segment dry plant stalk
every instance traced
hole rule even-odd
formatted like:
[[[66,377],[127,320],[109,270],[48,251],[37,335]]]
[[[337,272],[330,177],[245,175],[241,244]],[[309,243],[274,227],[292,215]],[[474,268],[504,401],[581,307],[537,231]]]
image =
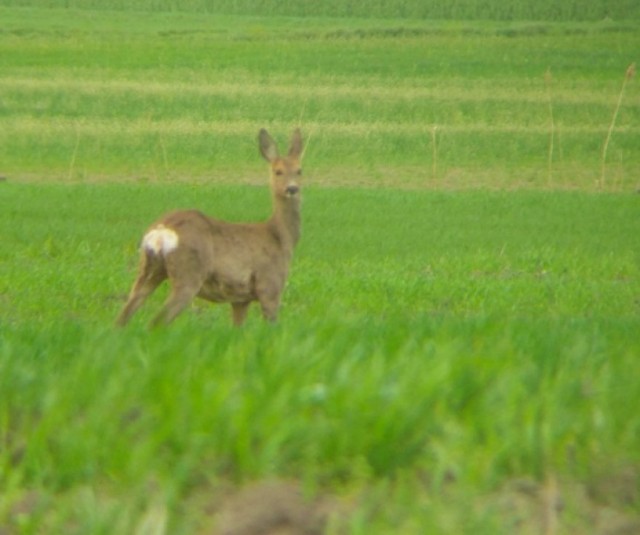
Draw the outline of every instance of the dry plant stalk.
[[[437,179],[437,136],[438,126],[436,125],[432,127],[432,178],[435,182]]]
[[[605,184],[606,174],[606,160],[608,148],[610,142],[622,101],[627,82],[635,75],[636,69],[635,63],[631,63],[627,68],[621,89],[608,131],[603,147],[602,154],[602,162],[600,182],[599,186],[602,188]]]
[[[169,170],[169,165],[166,148],[163,137],[159,137],[159,143],[161,150],[163,159],[165,178],[168,178],[170,173]]]
[[[559,520],[559,514],[562,509],[562,500],[555,475],[551,474],[547,476],[544,486],[541,490],[541,502],[543,517],[543,535],[554,535],[558,532]]]
[[[555,125],[553,109],[552,82],[552,77],[551,70],[547,69],[544,76],[547,95],[550,123],[550,135],[548,153],[548,167],[547,171],[548,185],[551,186],[553,182],[553,160],[555,136]]]
[[[79,126],[76,123],[76,140],[69,167],[68,175],[68,179],[70,182],[73,178],[78,150],[79,150],[80,136]]]

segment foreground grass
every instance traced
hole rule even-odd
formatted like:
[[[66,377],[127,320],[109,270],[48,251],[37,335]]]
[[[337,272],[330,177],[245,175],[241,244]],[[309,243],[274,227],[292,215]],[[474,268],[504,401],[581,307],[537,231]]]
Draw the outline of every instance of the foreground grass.
[[[637,355],[637,322],[474,320],[422,319],[292,322],[272,330],[254,326],[240,333],[218,326],[204,336],[205,326],[183,325],[159,334],[98,332],[71,326],[4,330],[2,352],[4,504],[19,502],[26,492],[36,493],[38,506],[8,521],[60,533],[72,522],[80,533],[106,533],[111,525],[123,526],[119,532],[132,532],[147,508],[157,505],[168,512],[170,533],[188,533],[213,521],[206,516],[225,502],[219,493],[230,484],[277,477],[303,481],[313,493],[327,493],[356,502],[350,516],[351,532],[386,532],[395,525],[404,533],[422,533],[425,526],[445,524],[449,516],[458,516],[449,532],[509,532],[510,515],[497,510],[462,515],[463,510],[515,478],[543,481],[550,474],[560,479],[566,501],[576,499],[563,485],[578,481],[604,504],[622,512],[637,506],[633,481],[625,481],[620,474],[637,474],[638,424],[635,408],[640,400],[634,365]],[[593,512],[575,506],[564,515],[586,528]],[[388,485],[400,494],[378,505],[374,495]],[[607,495],[606,485],[626,485],[616,495]],[[433,497],[446,492],[452,504]]]
[[[193,205],[231,220],[260,219],[269,211],[265,188],[138,185],[31,185],[3,183],[0,198],[0,221],[4,230],[0,262],[0,525],[11,532],[130,533],[154,527],[162,533],[208,533],[225,525],[225,505],[237,487],[269,479],[295,481],[309,499],[324,498],[329,514],[329,533],[340,525],[350,533],[488,533],[539,532],[549,522],[558,522],[563,532],[602,533],[613,523],[630,530],[638,518],[639,439],[638,314],[638,224],[636,196],[563,193],[417,192],[307,188],[304,203],[304,236],[295,261],[280,324],[267,327],[254,311],[245,329],[232,329],[226,308],[196,304],[168,329],[149,333],[143,326],[163,298],[157,295],[125,331],[109,327],[132,280],[140,231],[162,210]],[[260,516],[254,505],[246,504],[242,514]]]

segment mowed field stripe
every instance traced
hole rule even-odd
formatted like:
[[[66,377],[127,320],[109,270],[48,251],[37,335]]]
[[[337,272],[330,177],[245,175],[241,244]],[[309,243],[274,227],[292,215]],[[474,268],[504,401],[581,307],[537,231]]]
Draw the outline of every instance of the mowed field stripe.
[[[13,116],[3,120],[3,127],[0,133],[0,137],[10,137],[15,134],[23,134],[46,137],[67,134],[75,134],[102,136],[131,136],[159,134],[169,136],[181,136],[213,134],[224,135],[253,135],[263,124],[252,121],[199,121],[188,119],[166,120],[82,119],[75,120],[67,118],[22,116],[18,117]],[[431,135],[435,125],[400,122],[311,122],[304,122],[304,129],[309,132],[321,132],[335,136],[365,136],[369,134],[384,134]],[[438,132],[453,133],[503,133],[526,134],[549,134],[549,126],[498,125],[487,123],[477,123],[457,126],[437,126]],[[608,127],[572,126],[562,126],[561,131],[566,134],[605,134]],[[620,133],[633,134],[640,134],[640,126],[621,126],[615,130]]]
[[[104,97],[132,94],[155,96],[243,96],[249,98],[269,96],[281,98],[316,98],[326,100],[346,98],[369,99],[380,99],[395,101],[426,100],[464,102],[494,102],[547,103],[549,96],[541,76],[539,81],[531,80],[527,84],[514,87],[513,80],[494,81],[490,84],[464,79],[451,79],[444,83],[440,81],[428,84],[423,81],[403,81],[385,82],[376,78],[351,80],[342,78],[331,80],[310,78],[294,79],[275,79],[263,80],[240,75],[227,80],[205,81],[155,81],[124,79],[107,80],[66,76],[54,76],[50,78],[10,76],[0,77],[0,90],[41,92],[62,91]],[[609,105],[615,102],[618,84],[613,84],[611,94],[598,87],[592,87],[583,83],[563,88],[558,82],[551,93],[555,103]],[[629,94],[625,100],[626,106],[640,106],[640,95]]]

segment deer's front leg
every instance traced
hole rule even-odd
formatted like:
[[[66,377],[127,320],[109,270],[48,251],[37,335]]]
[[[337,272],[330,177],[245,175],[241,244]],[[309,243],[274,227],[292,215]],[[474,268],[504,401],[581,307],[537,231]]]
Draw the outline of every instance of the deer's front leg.
[[[232,314],[233,322],[235,326],[241,326],[245,322],[250,302],[244,303],[231,303],[232,310]]]

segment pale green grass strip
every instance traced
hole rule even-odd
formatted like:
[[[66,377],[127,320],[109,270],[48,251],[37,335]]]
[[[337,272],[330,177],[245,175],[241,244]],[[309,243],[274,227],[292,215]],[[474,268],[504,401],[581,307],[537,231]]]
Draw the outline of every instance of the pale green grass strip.
[[[328,100],[343,98],[383,99],[389,101],[435,100],[439,101],[472,102],[546,103],[547,97],[542,77],[514,87],[513,80],[494,81],[486,83],[474,81],[472,88],[468,79],[449,79],[445,82],[427,83],[424,79],[395,81],[364,77],[356,79],[317,77],[288,78],[276,77],[266,81],[257,77],[240,74],[209,81],[201,79],[186,81],[151,81],[132,78],[104,79],[99,77],[80,78],[76,75],[56,75],[45,79],[37,76],[6,76],[0,79],[0,90],[11,90],[43,92],[61,90],[106,98],[113,95],[140,94],[154,96],[190,95],[197,96],[233,95],[254,98],[258,96],[316,98]],[[610,95],[600,87],[579,84],[568,87],[554,87],[554,99],[556,103],[610,105]],[[630,95],[627,99],[628,106],[640,106],[640,95]]]
[[[67,133],[98,136],[137,136],[143,134],[155,134],[185,136],[210,134],[229,135],[253,135],[262,124],[255,121],[236,120],[232,121],[201,121],[189,119],[161,120],[91,119],[73,119],[56,117],[38,118],[30,116],[11,117],[3,121],[3,127],[0,138],[17,134],[44,137],[51,137]],[[404,122],[375,121],[369,122],[309,121],[304,123],[305,130],[332,136],[364,136],[384,133],[414,135],[424,135],[425,139],[430,137],[433,125]],[[438,132],[443,133],[479,133],[547,134],[549,128],[545,125],[499,125],[488,123],[477,123],[464,125],[438,125]],[[563,126],[564,134],[605,134],[608,127],[572,126]],[[624,126],[617,129],[617,133],[640,134],[640,127]]]

